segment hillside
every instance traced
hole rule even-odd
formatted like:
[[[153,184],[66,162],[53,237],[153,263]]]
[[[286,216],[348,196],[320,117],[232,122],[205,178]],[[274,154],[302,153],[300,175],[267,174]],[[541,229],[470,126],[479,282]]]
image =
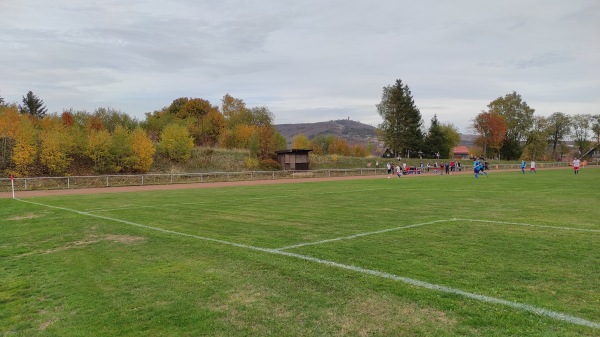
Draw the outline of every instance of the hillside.
[[[300,133],[305,135],[310,139],[320,135],[332,135],[338,138],[344,139],[350,144],[366,144],[370,138],[376,137],[376,128],[372,126],[355,121],[349,120],[332,120],[332,121],[312,123],[284,124],[274,125],[282,135],[286,137],[289,146],[291,143],[293,137]]]
[[[288,147],[290,147],[293,137],[301,133],[305,135],[310,139],[320,135],[332,135],[338,138],[346,139],[349,144],[359,144],[366,145],[369,139],[376,139],[376,127],[351,120],[332,120],[332,121],[312,123],[284,124],[274,125],[277,129],[287,140]],[[462,145],[470,147],[475,146],[475,135],[465,134],[461,134],[461,139],[458,145]]]

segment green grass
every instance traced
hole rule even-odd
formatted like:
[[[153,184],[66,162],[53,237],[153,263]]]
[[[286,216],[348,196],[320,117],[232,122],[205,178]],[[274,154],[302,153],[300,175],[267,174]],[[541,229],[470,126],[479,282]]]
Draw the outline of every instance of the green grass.
[[[470,175],[433,176],[359,180],[130,193],[31,198],[23,200],[0,199],[0,336],[469,336],[599,336],[600,330],[600,169],[584,169],[579,176],[562,170],[540,170],[537,175],[517,172],[492,173],[476,180]],[[568,315],[565,321],[505,304],[483,302],[477,295]],[[418,281],[446,287],[444,292],[413,284]],[[458,291],[474,294],[476,298],[466,297]]]

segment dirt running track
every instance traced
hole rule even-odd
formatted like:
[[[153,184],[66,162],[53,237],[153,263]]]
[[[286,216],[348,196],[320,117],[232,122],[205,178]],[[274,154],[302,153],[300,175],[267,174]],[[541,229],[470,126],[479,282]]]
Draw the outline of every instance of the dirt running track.
[[[379,179],[386,178],[388,175],[374,175],[370,176],[355,176],[324,178],[300,178],[288,179],[266,180],[243,181],[227,182],[205,183],[183,184],[154,185],[136,186],[110,187],[82,189],[39,190],[31,191],[15,191],[15,198],[23,198],[45,196],[72,195],[87,194],[115,193],[126,192],[168,190],[190,189],[203,188],[215,188],[233,186],[242,186],[265,185],[324,181],[348,180],[367,179]],[[12,192],[0,192],[0,198],[12,198]]]
[[[206,183],[182,184],[157,185],[135,186],[112,187],[81,189],[43,190],[27,191],[15,191],[15,198],[23,198],[45,196],[90,194],[113,193],[143,191],[170,190],[205,188],[215,188],[233,186],[242,186],[265,185],[293,183],[329,181],[365,179],[383,179],[388,178],[386,174],[382,175],[356,176],[350,176],[327,178],[304,178],[265,180]],[[405,175],[400,179],[406,179],[420,177],[434,176],[433,172],[420,175]],[[0,198],[12,198],[12,192],[0,192]],[[452,175],[461,174],[472,174],[471,170],[467,170],[460,172],[453,172]],[[503,170],[500,172],[520,171],[520,169],[514,170]],[[543,170],[556,169],[566,169],[564,168],[547,168]],[[393,176],[394,179],[399,179]]]

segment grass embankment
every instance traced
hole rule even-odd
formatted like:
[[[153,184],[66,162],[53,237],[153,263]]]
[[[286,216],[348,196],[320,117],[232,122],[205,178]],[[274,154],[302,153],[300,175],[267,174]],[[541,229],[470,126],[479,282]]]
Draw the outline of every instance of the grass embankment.
[[[0,199],[0,331],[7,336],[363,336],[597,336],[600,332],[600,208],[600,169],[584,169],[578,177],[566,169],[522,174],[518,172],[494,173],[476,180],[470,175],[429,176],[412,179],[396,178],[205,189],[35,198],[23,200]],[[426,285],[446,287],[430,290]],[[488,303],[486,297],[501,301]]]

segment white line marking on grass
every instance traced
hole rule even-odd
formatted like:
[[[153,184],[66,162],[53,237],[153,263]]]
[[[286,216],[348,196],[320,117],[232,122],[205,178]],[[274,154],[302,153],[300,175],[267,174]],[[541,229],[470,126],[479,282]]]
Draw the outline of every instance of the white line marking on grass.
[[[320,264],[352,271],[405,283],[413,286],[464,297],[485,303],[502,305],[523,311],[565,322],[600,330],[600,323],[567,314],[525,304],[479,294],[473,293],[450,287],[430,283],[414,279],[383,272],[335,262],[279,250],[264,248],[221,240],[154,227],[114,218],[97,215],[72,209],[39,203],[21,199],[14,199],[19,201],[36,205],[75,213],[83,215],[130,225],[133,226],[170,234],[198,239],[246,249],[295,258]]]
[[[457,221],[454,219],[449,219],[447,220],[437,220],[429,222],[414,224],[405,226],[390,228],[385,229],[377,231],[361,233],[347,236],[323,240],[315,242],[310,242],[293,245],[282,247],[274,250],[284,250],[313,245],[317,245],[332,242],[343,240],[347,240],[366,236],[379,234],[411,228],[423,226],[442,222],[446,222]]]
[[[494,223],[508,225],[526,226],[530,227],[545,228],[564,230],[579,231],[600,233],[600,230],[596,229],[577,228],[571,227],[545,225],[530,224],[526,223],[508,222],[492,220],[470,219],[456,219],[454,220],[463,221],[479,222],[486,223]]]

